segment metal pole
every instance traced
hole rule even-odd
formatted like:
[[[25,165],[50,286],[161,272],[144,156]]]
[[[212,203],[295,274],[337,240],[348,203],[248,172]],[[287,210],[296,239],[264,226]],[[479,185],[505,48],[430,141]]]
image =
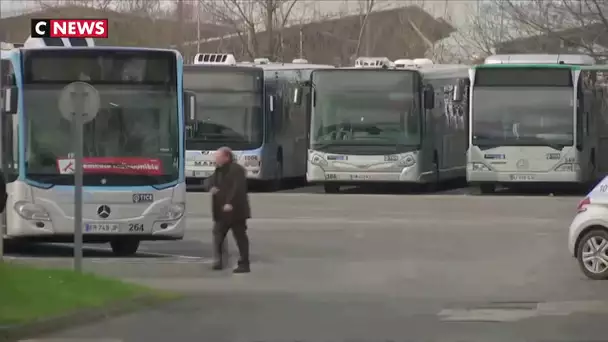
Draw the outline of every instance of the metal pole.
[[[4,227],[0,226],[0,262],[2,262],[4,255]],[[2,85],[3,77],[0,77],[0,91],[2,91],[2,95],[0,97],[0,110],[0,115],[3,115],[2,110],[3,112],[4,106],[4,91]],[[0,159],[1,167],[2,171],[6,170],[4,159],[5,160],[3,144],[0,141]],[[6,207],[4,212],[0,213],[4,219],[0,220],[2,222],[7,226],[5,226],[7,229],[8,222],[6,212]],[[0,118],[0,132],[3,132],[3,118]],[[6,173],[3,172],[4,179],[6,184],[6,176],[5,178]]]
[[[75,95],[79,97],[76,101],[77,105],[73,118],[73,135],[75,152],[74,155],[75,168],[74,175],[74,270],[77,272],[82,272],[83,244],[83,222],[82,213],[83,205],[82,201],[83,181],[83,134],[84,98],[85,95],[83,89]]]
[[[200,5],[202,0],[199,0],[197,3],[197,46],[197,53],[200,53],[201,36],[200,29],[200,14],[201,10]]]

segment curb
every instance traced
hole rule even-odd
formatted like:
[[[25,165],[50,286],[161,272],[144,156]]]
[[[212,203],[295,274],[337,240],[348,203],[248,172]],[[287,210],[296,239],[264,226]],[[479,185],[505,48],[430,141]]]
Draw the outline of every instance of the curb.
[[[111,318],[133,312],[141,309],[148,308],[182,298],[178,296],[170,298],[151,295],[147,295],[112,303],[102,307],[96,308],[84,309],[58,316],[38,320],[33,322],[12,326],[0,326],[0,342],[11,342],[38,336],[93,322],[94,321]]]

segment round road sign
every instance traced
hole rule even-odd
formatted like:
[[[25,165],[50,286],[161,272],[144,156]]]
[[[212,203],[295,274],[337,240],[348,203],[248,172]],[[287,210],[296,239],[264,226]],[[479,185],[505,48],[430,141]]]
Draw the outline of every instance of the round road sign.
[[[78,81],[66,85],[62,90],[59,96],[59,109],[63,117],[71,122],[75,115],[81,115],[83,123],[89,122],[95,118],[100,108],[100,97],[98,91],[91,84],[84,82]]]

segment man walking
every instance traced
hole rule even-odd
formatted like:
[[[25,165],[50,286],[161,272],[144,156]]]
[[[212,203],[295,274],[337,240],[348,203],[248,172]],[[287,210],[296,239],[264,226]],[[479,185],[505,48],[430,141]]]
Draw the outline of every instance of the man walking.
[[[239,250],[240,258],[238,262],[238,266],[234,269],[234,273],[250,273],[249,248],[249,240],[247,234],[247,221],[251,216],[247,188],[246,171],[242,166],[234,162],[232,151],[226,147],[222,147],[215,152],[216,167],[215,171],[205,182],[205,187],[212,195],[212,215],[214,223],[213,232],[213,241],[215,261],[213,265],[213,270],[222,270],[224,266],[223,253],[227,232],[231,230]]]

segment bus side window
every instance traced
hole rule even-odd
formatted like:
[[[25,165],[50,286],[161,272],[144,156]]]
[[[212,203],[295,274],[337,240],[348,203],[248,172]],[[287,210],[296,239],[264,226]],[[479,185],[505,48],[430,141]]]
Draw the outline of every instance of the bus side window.
[[[12,182],[16,180],[18,175],[18,142],[17,135],[14,133],[18,130],[17,115],[5,115],[7,114],[1,116],[2,124],[2,149],[1,153],[2,167],[2,171],[5,173],[4,176],[6,182]],[[2,94],[4,94],[4,89],[16,86],[16,79],[12,63],[8,60],[1,60]],[[4,101],[10,101],[10,99],[4,99]]]

